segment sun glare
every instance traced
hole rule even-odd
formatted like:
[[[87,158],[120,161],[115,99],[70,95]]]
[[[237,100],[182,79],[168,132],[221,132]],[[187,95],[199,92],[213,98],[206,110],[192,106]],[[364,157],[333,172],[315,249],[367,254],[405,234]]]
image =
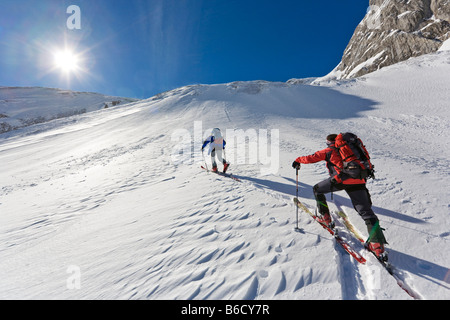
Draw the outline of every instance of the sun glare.
[[[65,51],[59,51],[54,54],[54,58],[55,66],[65,72],[68,73],[72,72],[77,70],[79,66],[78,63],[78,59],[76,55],[72,52],[68,50],[63,50]]]

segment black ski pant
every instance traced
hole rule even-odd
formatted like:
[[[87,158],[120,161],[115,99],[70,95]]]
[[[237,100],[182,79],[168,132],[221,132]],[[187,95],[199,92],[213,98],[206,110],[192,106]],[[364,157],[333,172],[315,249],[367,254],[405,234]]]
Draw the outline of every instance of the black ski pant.
[[[363,219],[367,222],[372,220],[379,220],[375,214],[372,209],[372,204],[370,194],[365,184],[350,185],[338,184],[332,182],[332,178],[329,178],[315,185],[313,188],[314,193],[320,213],[323,214],[327,212],[329,213],[328,205],[326,199],[325,194],[332,192],[338,191],[345,190],[349,196],[355,209]]]

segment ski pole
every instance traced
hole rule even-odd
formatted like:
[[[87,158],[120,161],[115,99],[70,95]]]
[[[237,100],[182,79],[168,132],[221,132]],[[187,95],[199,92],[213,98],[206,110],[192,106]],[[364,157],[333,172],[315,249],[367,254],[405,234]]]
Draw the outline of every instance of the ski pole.
[[[299,167],[296,167],[296,198],[298,202],[298,190],[299,178],[298,180],[299,174]],[[298,205],[296,205],[296,224],[295,231],[300,231],[300,230],[298,226],[299,223],[298,218]]]
[[[202,150],[202,156],[205,163],[205,167],[208,172],[209,172],[209,171],[206,160],[204,156],[203,149]]]

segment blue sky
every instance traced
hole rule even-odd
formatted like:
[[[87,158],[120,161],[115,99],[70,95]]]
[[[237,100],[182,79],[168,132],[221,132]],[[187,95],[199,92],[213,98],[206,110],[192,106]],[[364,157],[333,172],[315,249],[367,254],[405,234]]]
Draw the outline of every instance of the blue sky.
[[[291,79],[326,75],[339,63],[344,50],[356,27],[365,15],[369,2],[364,0],[332,0],[314,1],[292,0],[68,0],[0,0],[0,86],[38,86],[97,92],[113,95],[142,98],[147,98],[164,91],[191,84],[210,84],[252,80],[285,81]],[[66,73],[55,67],[54,53],[66,47],[78,58],[78,70]],[[68,30],[66,22],[72,15],[66,12],[69,5],[77,5],[80,9],[80,29]]]

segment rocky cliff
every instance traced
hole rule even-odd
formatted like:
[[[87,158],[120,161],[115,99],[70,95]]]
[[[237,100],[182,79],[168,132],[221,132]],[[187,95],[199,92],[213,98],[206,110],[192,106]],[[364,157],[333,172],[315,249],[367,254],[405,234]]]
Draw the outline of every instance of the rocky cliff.
[[[348,79],[357,77],[410,58],[437,51],[446,39],[450,38],[450,0],[370,0],[370,4],[367,14],[357,27],[344,53],[340,63],[326,78]]]

